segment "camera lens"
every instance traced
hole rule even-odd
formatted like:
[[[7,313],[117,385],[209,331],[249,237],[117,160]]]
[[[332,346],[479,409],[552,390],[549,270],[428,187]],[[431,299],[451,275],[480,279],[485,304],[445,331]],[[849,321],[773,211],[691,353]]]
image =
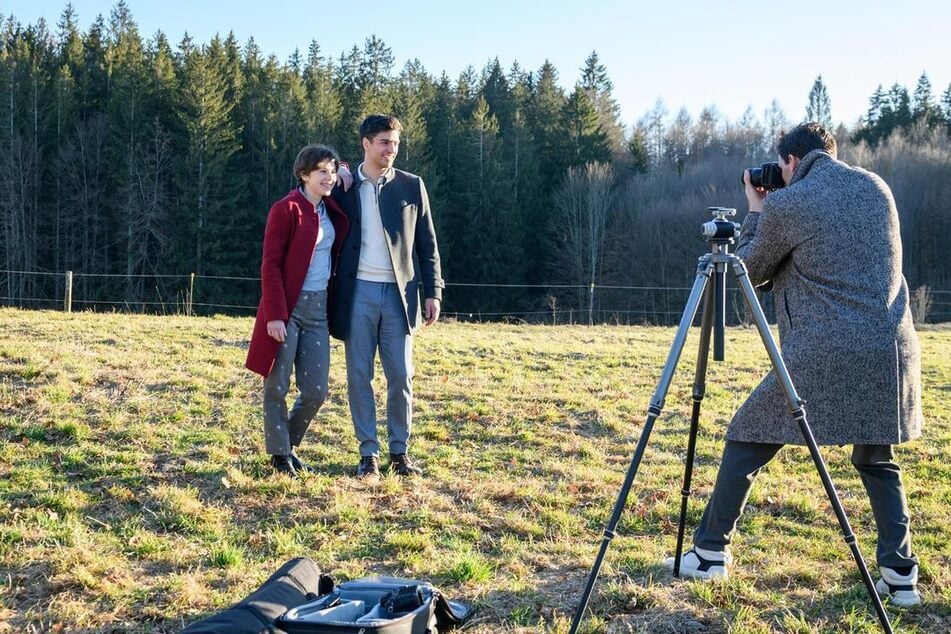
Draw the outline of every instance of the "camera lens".
[[[760,167],[754,167],[748,168],[751,185],[755,188],[761,188],[767,191],[773,191],[781,188],[785,186],[782,176],[782,169],[778,163],[765,163]]]
[[[750,175],[750,179],[751,185],[755,188],[759,188],[763,187],[763,168],[751,168],[747,171],[749,171]]]

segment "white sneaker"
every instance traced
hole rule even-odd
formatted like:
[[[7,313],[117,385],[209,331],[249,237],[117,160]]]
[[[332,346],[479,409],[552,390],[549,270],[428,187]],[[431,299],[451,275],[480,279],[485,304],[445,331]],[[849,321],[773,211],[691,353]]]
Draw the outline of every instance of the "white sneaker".
[[[706,550],[695,547],[682,554],[680,564],[680,576],[704,580],[719,579],[726,580],[728,576],[728,568],[733,562],[732,555],[728,552]],[[663,561],[666,568],[673,570],[675,558],[670,556]]]
[[[880,566],[881,577],[876,584],[876,590],[882,598],[888,598],[891,604],[901,607],[907,607],[918,605],[921,601],[921,597],[917,589],[918,568],[916,564],[908,575],[901,575],[892,568]]]

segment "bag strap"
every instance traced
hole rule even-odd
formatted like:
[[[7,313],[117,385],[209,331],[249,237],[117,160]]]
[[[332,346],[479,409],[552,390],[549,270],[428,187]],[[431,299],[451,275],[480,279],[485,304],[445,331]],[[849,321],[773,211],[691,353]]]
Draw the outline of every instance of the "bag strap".
[[[457,602],[450,602],[439,590],[434,590],[433,595],[434,613],[439,631],[451,630],[460,625],[472,615],[472,608]]]

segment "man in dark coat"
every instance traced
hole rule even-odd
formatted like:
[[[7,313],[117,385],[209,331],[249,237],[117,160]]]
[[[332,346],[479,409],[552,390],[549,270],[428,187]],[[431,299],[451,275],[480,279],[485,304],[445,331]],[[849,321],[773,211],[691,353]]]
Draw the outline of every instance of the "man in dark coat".
[[[375,403],[372,383],[375,355],[379,353],[387,383],[387,426],[391,470],[402,476],[422,474],[407,455],[412,419],[412,332],[422,324],[432,325],[439,317],[443,283],[433,220],[425,185],[420,177],[394,168],[402,127],[396,116],[369,115],[359,127],[365,158],[354,172],[354,186],[345,192],[339,186],[333,193],[348,217],[352,228],[343,245],[332,289],[331,335],[345,341],[349,404],[361,456],[357,471],[359,477],[379,476],[379,451]],[[421,312],[419,291],[426,300]]]
[[[901,272],[902,252],[897,211],[889,188],[876,174],[837,161],[835,137],[816,123],[806,123],[784,134],[777,145],[785,188],[768,193],[751,185],[748,172],[744,177],[750,210],[743,223],[736,252],[745,262],[753,285],[772,284],[783,358],[799,395],[806,403],[807,417],[819,445],[853,445],[852,460],[868,493],[878,530],[877,558],[882,576],[876,588],[898,605],[914,605],[920,601],[917,585],[917,559],[912,552],[909,514],[899,466],[895,463],[892,446],[917,438],[921,434],[920,349],[910,313],[908,288]],[[806,444],[773,372],[769,373],[738,411],[730,425],[716,485],[694,537],[694,548],[683,555],[680,570],[687,576],[706,579],[726,576],[731,559],[729,544],[757,473],[786,444]]]

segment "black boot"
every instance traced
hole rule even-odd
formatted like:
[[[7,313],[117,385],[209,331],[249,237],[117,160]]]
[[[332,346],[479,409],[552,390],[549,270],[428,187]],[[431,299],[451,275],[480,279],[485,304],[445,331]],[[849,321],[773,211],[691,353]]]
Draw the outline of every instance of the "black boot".
[[[296,453],[293,447],[288,457],[291,463],[295,470],[298,474],[309,473],[313,473],[314,470],[308,465],[302,462]]]
[[[390,454],[390,463],[389,467],[390,471],[395,473],[400,476],[423,476],[422,469],[414,465],[407,453],[401,454]]]
[[[289,456],[283,455],[271,455],[271,465],[276,473],[283,473],[293,477],[297,477],[298,473],[293,464]]]
[[[373,478],[379,478],[380,474],[379,465],[379,460],[377,456],[362,456],[356,471],[357,477],[362,479]]]

